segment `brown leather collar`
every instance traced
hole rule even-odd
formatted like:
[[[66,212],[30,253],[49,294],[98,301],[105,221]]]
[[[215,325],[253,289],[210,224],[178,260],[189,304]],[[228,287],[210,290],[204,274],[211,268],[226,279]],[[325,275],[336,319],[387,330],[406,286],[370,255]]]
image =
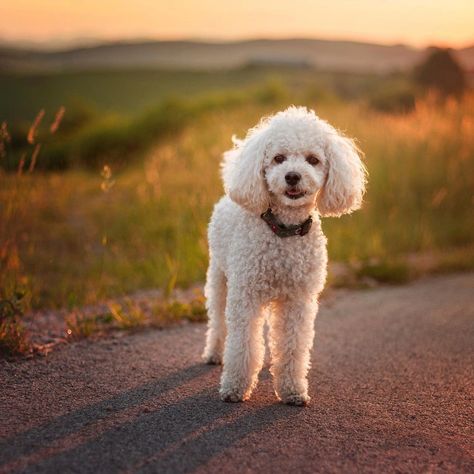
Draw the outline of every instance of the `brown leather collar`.
[[[268,210],[261,214],[261,218],[266,222],[269,227],[275,234],[281,238],[284,238],[294,236],[302,236],[306,235],[309,231],[312,225],[312,217],[310,216],[303,222],[300,224],[286,225],[281,223],[272,212],[271,208],[268,208]]]

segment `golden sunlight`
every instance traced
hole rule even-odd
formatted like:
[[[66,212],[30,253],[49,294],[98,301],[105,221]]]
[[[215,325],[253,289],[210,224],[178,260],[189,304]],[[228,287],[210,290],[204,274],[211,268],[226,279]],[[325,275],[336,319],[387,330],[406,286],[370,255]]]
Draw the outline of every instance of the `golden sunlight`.
[[[223,2],[218,0],[178,0],[174,2],[139,0],[128,2],[121,0],[84,1],[30,0],[4,0],[0,6],[0,28],[4,40],[55,41],[65,41],[69,39],[191,38],[208,39],[236,39],[252,37],[301,37],[341,39],[388,43],[403,42],[418,46],[433,44],[464,46],[473,39],[472,26],[474,22],[474,2],[467,0],[357,0],[338,0],[331,2],[316,0],[267,0]]]

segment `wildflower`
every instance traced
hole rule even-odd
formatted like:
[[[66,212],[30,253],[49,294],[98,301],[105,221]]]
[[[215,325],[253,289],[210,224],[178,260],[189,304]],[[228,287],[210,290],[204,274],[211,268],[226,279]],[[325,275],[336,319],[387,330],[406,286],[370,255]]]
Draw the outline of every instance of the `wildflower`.
[[[107,192],[108,192],[115,183],[115,182],[112,178],[112,172],[110,166],[106,165],[105,164],[101,172],[101,175],[103,179],[101,186],[102,191]]]

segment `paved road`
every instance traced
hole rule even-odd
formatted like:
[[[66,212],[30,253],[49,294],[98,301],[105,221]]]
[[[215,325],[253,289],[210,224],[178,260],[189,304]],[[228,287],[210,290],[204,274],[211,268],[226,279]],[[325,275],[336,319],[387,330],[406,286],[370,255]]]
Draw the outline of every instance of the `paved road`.
[[[310,382],[312,403],[305,408],[283,406],[275,402],[267,367],[252,400],[244,404],[226,404],[219,401],[217,391],[220,368],[201,365],[199,358],[205,329],[201,324],[161,331],[152,331],[94,343],[82,341],[42,359],[0,366],[0,472],[172,472],[474,472],[473,444],[474,274],[429,278],[404,287],[334,293],[326,298],[317,321],[317,337]]]

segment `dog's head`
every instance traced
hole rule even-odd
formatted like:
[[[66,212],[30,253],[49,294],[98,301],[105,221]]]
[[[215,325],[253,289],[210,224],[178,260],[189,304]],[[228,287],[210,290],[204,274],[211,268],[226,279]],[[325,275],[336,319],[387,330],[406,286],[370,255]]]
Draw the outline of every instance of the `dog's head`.
[[[250,130],[244,140],[234,139],[234,148],[224,154],[223,169],[223,179],[226,192],[234,201],[253,212],[261,213],[273,205],[290,207],[315,206],[320,214],[326,216],[337,216],[357,210],[361,205],[366,179],[366,170],[359,156],[360,152],[353,141],[343,136],[329,124],[316,116],[314,112],[302,107],[291,107],[286,110],[264,119],[254,128]]]

